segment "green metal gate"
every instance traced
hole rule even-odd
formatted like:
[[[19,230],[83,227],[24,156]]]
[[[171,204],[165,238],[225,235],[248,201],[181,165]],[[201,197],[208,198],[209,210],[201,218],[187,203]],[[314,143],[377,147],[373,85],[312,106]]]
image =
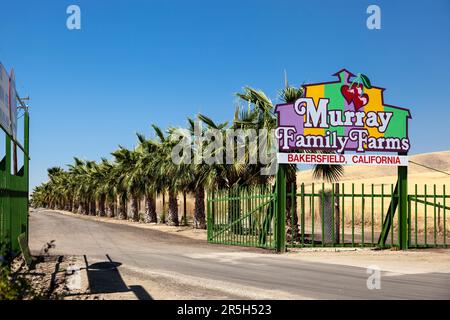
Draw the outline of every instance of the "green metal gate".
[[[269,248],[275,248],[275,219],[277,208],[276,191],[271,186],[265,185],[253,187],[243,187],[217,191],[207,197],[207,232],[208,242],[213,243],[233,245],[251,246]]]
[[[23,118],[24,128],[24,142],[23,146],[15,140],[5,131],[5,155],[0,162],[0,247],[1,251],[0,256],[8,252],[15,253],[20,250],[18,239],[19,235],[24,233],[28,238],[28,201],[29,179],[29,113],[25,106]],[[23,153],[23,165],[15,174],[11,172],[12,160],[13,153],[11,148],[19,148]]]

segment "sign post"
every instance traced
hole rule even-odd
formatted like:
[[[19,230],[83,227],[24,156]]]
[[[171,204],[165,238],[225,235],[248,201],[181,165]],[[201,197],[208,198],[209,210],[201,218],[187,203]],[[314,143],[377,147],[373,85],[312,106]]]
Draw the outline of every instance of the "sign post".
[[[275,234],[276,248],[277,253],[284,253],[286,250],[286,187],[286,171],[285,164],[281,164],[278,169],[276,181],[276,187],[277,207]]]
[[[402,251],[408,248],[409,241],[408,236],[408,212],[407,207],[408,203],[407,178],[407,166],[398,166],[398,195],[399,199],[398,212],[398,239],[399,247]]]

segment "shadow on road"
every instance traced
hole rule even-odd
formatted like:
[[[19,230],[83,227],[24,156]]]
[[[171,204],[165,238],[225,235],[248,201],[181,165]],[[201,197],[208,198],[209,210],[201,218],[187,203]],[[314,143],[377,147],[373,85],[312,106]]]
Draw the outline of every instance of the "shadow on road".
[[[108,261],[97,262],[90,265],[85,254],[84,257],[86,268],[90,291],[91,294],[100,294],[133,292],[137,299],[142,300],[153,300],[150,294],[140,285],[133,285],[127,286],[122,277],[118,269],[121,264],[122,263],[113,261],[107,254],[106,256]]]

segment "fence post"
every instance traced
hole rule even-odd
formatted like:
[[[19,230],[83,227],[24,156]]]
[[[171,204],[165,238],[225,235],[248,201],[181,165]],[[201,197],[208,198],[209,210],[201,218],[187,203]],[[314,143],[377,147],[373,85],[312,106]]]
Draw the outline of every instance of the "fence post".
[[[286,216],[286,168],[284,164],[280,164],[278,169],[276,181],[277,186],[276,187],[277,206],[276,223],[275,238],[276,236],[276,250],[278,253],[282,253],[286,251],[286,244],[285,240],[286,236],[285,232]]]
[[[398,205],[398,234],[399,246],[402,251],[408,248],[409,239],[408,238],[408,214],[407,210],[408,202],[407,197],[408,199],[407,182],[407,166],[398,166],[398,198],[399,196]]]

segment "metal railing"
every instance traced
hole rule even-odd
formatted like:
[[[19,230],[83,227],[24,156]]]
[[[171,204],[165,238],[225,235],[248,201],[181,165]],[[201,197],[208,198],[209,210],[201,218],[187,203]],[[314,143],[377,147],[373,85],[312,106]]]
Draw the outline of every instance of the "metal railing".
[[[370,185],[358,184],[323,184],[300,185],[300,192],[286,194],[294,205],[286,210],[291,210],[291,225],[295,225],[296,217],[299,225],[298,235],[295,228],[291,228],[287,246],[294,247],[319,246],[348,247],[396,247],[400,245],[398,231],[399,219],[397,202],[400,196],[398,188],[393,184]],[[438,192],[435,184],[431,194],[427,192],[427,186],[424,186],[424,193],[418,194],[416,184],[414,195],[408,195],[408,247],[447,247],[449,240],[448,224],[446,210],[450,209],[446,204],[446,199],[450,197],[445,194],[445,184]],[[291,191],[296,187],[291,186]]]
[[[415,248],[424,247],[447,247],[449,242],[448,218],[446,213],[450,208],[446,199],[450,198],[450,195],[446,195],[446,186],[444,185],[437,190],[437,186],[434,184],[432,190],[428,190],[427,185],[423,186],[422,193],[418,193],[418,186],[415,185],[413,194],[408,195],[408,214],[409,226],[408,230],[409,236],[409,247]]]
[[[290,216],[292,220],[290,225],[295,226],[295,220],[298,220],[299,227],[298,234],[295,234],[297,229],[292,227],[287,246],[294,247],[318,246],[323,247],[329,246],[338,247],[371,247],[379,245],[384,247],[395,246],[398,238],[395,217],[395,206],[391,205],[399,196],[393,184],[372,185],[338,184],[315,184],[305,185],[303,182],[300,186],[300,192],[291,192],[286,195],[291,198]],[[382,228],[386,221],[389,222],[388,232],[390,237],[386,244],[380,245],[380,237],[382,233]],[[295,186],[291,185],[291,190],[295,190]]]

